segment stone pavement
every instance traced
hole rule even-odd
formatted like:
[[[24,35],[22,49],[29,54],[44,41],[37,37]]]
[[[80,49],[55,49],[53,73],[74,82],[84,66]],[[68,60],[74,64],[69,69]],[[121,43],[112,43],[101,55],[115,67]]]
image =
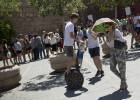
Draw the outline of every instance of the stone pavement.
[[[140,84],[140,77],[139,79],[140,74],[139,69],[140,71],[140,59],[138,59],[140,56],[140,51],[137,51],[133,52],[129,51],[127,62],[127,76],[129,88],[128,87],[129,93],[127,91],[123,92],[118,92],[120,80],[110,71],[109,64],[109,59],[103,60],[103,66],[105,71],[105,75],[102,79],[93,77],[95,76],[96,70],[95,66],[93,63],[92,59],[90,59],[89,54],[86,52],[84,56],[84,60],[82,68],[82,72],[84,76],[84,83],[83,88],[77,91],[67,91],[65,87],[66,87],[63,74],[50,75],[50,73],[54,70],[52,70],[48,59],[46,59],[26,64],[26,65],[20,65],[22,78],[21,83],[21,85],[14,89],[0,94],[0,100],[70,100],[120,100],[140,100],[140,89],[138,85]]]

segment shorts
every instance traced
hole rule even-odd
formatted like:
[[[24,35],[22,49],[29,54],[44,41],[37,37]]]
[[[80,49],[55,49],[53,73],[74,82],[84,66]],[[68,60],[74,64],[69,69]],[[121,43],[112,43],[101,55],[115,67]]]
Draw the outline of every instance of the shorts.
[[[53,44],[52,46],[51,44],[52,51],[57,51],[57,44]]]
[[[50,48],[50,44],[45,44],[45,48]]]
[[[64,50],[65,54],[69,57],[73,57],[74,55],[74,51],[73,46],[64,46]]]
[[[89,53],[92,59],[93,58],[99,56],[100,56],[100,48],[98,47],[94,47],[96,48],[89,48]]]

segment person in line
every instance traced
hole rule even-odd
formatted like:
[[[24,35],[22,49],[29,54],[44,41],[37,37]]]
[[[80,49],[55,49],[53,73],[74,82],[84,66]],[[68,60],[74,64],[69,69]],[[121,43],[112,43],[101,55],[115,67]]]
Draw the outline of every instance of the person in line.
[[[3,56],[3,61],[4,67],[9,66],[8,58],[9,60],[10,58],[11,63],[14,64],[11,58],[11,52],[10,51],[6,40],[3,40],[2,43],[2,55],[3,53],[2,58]]]
[[[140,43],[139,44],[140,36],[140,14],[138,13],[137,12],[137,16],[134,17],[134,29],[136,33],[135,41],[136,39],[135,47],[137,48],[138,47],[139,49],[140,45],[139,47]]]
[[[57,43],[57,47],[58,49],[57,50],[61,52],[62,52],[61,45],[61,39],[59,31],[59,29],[56,29],[56,31],[54,35],[56,36]]]
[[[98,38],[98,34],[93,31],[92,30],[93,23],[92,20],[89,24],[89,26],[87,30],[87,37],[88,37],[87,41],[90,57],[92,58],[97,69],[97,74],[96,72],[95,77],[101,76],[102,78],[104,76],[104,72],[102,67],[102,63],[100,57],[100,50]]]
[[[68,57],[72,60],[70,61],[73,61],[74,53],[74,47],[73,49],[74,45],[74,40],[76,40],[75,37],[76,39],[76,35],[74,34],[76,34],[74,30],[74,24],[76,24],[78,20],[79,15],[77,13],[73,13],[72,15],[71,13],[70,20],[71,21],[67,22],[67,24],[65,25],[65,29],[64,33],[65,31],[64,36],[64,51],[67,57]],[[67,66],[67,68],[66,72],[69,72],[71,68],[71,66]],[[73,66],[75,63],[76,62],[73,62]]]
[[[19,40],[22,46],[22,55],[23,61],[22,62],[26,63],[27,62],[26,57],[26,45],[24,39],[24,35],[20,35],[19,39],[20,38]]]
[[[48,59],[50,55],[49,54],[51,45],[50,47],[50,39],[51,41],[49,34],[49,33],[44,32],[45,36],[44,34],[44,41],[43,39],[45,47],[47,55],[47,57]]]
[[[110,47],[111,51],[110,55],[111,53],[110,62],[110,68],[113,73],[120,78],[121,82],[120,86],[120,90],[126,90],[128,88],[126,80],[126,60],[125,62],[126,54],[126,50],[127,46],[126,41],[123,36],[123,33],[118,29],[117,29],[115,25],[110,25],[109,29],[108,30],[108,43],[110,40]],[[118,69],[117,67],[118,64]]]
[[[16,60],[17,58],[18,64],[20,64],[22,63],[22,56],[21,58],[22,54],[22,45],[18,39],[17,38],[14,44],[14,49],[16,53],[17,57]]]
[[[51,49],[51,53],[54,54],[54,52],[57,52],[57,48],[58,50],[57,45],[57,39],[53,32],[48,33],[50,34],[50,39]]]
[[[41,59],[43,59],[43,55],[45,58],[45,53],[44,55],[43,50],[44,49],[42,40],[41,36],[37,35],[36,38],[36,47],[38,50],[40,60]]]
[[[31,62],[32,61],[31,56],[31,51],[32,47],[31,49],[31,43],[30,43],[28,35],[25,35],[24,37],[25,49],[25,54],[27,54],[30,61]]]

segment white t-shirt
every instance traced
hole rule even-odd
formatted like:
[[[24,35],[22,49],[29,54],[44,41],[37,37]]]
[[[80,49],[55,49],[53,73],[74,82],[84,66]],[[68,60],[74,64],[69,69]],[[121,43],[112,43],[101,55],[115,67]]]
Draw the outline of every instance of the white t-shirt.
[[[56,39],[58,44],[59,41],[60,43],[61,38],[59,34],[60,33],[55,33]]]
[[[15,50],[17,51],[21,51],[22,50],[22,46],[20,42],[15,42],[17,43],[14,43]]]
[[[99,47],[99,43],[98,39],[96,39],[92,36],[92,32],[88,29],[87,28],[87,32],[88,42],[88,48],[94,48]]]
[[[50,42],[50,37],[48,36],[47,35],[45,39],[44,37],[44,42],[45,44],[49,44]]]
[[[54,36],[53,36],[50,41],[50,44],[53,45],[57,43],[56,37]]]
[[[74,40],[75,39],[71,38],[70,33],[73,32],[74,32],[74,25],[71,21],[67,23],[65,27],[64,38],[64,46],[73,46],[74,42]]]

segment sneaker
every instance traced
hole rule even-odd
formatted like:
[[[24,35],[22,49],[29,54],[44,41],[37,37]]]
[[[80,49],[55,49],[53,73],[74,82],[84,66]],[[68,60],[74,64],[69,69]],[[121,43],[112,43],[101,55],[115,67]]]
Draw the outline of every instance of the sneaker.
[[[105,76],[104,75],[104,71],[101,71],[101,77]]]
[[[127,90],[128,86],[126,82],[121,82],[120,89],[121,90]]]
[[[98,70],[96,74],[95,73],[95,77],[99,77],[97,76],[101,75],[101,71]]]

